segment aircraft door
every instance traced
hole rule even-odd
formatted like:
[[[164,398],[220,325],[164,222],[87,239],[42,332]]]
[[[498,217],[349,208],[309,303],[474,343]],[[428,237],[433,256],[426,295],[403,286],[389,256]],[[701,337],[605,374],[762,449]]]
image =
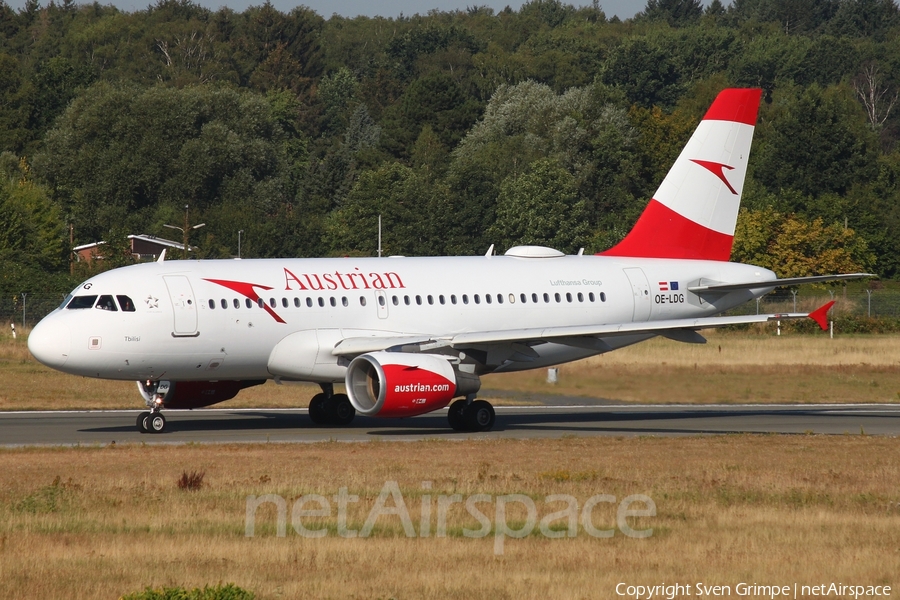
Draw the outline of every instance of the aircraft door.
[[[625,268],[624,271],[632,287],[634,304],[633,315],[633,321],[637,322],[642,321],[647,321],[650,315],[652,304],[652,298],[649,283],[642,269],[638,268]]]
[[[375,291],[375,297],[378,317],[381,319],[386,319],[388,316],[388,300],[386,295],[383,290]]]
[[[174,314],[174,330],[172,334],[175,337],[195,337],[199,334],[197,330],[198,322],[196,303],[190,283],[186,276],[178,275],[163,276],[171,300]]]

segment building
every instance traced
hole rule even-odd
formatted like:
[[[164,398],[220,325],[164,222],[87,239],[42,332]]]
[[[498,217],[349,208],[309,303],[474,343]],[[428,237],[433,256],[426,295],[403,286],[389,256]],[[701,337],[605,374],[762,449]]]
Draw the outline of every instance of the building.
[[[163,250],[176,250],[181,253],[184,244],[150,235],[141,234],[128,236],[131,253],[136,262],[157,260]],[[106,257],[102,254],[102,246],[106,245],[106,241],[101,241],[72,248],[76,261],[90,263],[96,260],[102,260]],[[194,249],[189,247],[188,252]]]

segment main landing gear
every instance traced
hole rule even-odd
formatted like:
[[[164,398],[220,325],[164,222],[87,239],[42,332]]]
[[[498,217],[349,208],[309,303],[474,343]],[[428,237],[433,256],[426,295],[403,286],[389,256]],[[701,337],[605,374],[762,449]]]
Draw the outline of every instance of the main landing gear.
[[[495,412],[493,407],[489,402],[482,400],[475,400],[472,396],[465,399],[459,399],[451,404],[448,411],[448,420],[451,427],[456,431],[478,432],[483,431],[489,431],[495,424]]]
[[[323,391],[312,398],[309,404],[309,417],[316,425],[328,425],[345,426],[350,424],[354,419],[356,412],[346,394],[334,394],[332,384],[320,384]]]

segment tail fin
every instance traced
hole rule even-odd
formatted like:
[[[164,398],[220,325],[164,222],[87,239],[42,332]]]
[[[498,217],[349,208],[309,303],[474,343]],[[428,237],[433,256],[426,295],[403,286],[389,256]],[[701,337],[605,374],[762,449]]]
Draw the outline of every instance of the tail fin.
[[[720,92],[632,230],[619,244],[600,254],[608,256],[699,259],[729,261],[736,222],[761,93],[760,89],[727,89]]]

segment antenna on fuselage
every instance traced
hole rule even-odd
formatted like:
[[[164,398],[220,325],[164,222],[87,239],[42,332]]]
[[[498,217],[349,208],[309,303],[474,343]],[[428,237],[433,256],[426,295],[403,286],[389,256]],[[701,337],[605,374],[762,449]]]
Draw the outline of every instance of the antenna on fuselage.
[[[491,245],[485,254],[485,257],[489,257],[493,255],[494,249],[494,244],[491,244]]]
[[[156,261],[162,263],[165,259],[166,253],[166,249],[164,248],[161,252],[159,257]]]

